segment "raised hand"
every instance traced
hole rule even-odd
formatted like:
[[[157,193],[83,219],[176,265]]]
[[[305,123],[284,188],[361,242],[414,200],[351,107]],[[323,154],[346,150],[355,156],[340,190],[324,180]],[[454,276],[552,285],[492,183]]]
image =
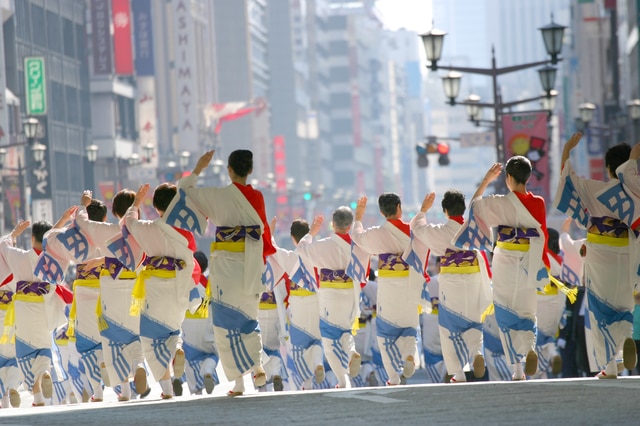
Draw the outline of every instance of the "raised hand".
[[[435,192],[430,192],[432,193],[427,194],[424,199],[421,206],[421,212],[426,213],[432,206],[434,202],[435,198]]]
[[[276,234],[275,233],[277,222],[277,217],[275,216],[270,220],[269,225],[269,229],[272,236]]]
[[[24,221],[20,221],[14,228],[10,234],[13,239],[17,238],[20,235],[30,226],[30,222],[25,220]]]
[[[137,208],[139,208],[140,207],[150,188],[150,184],[147,183],[140,186],[136,194],[133,205]]]
[[[580,141],[582,137],[582,133],[580,132],[576,132],[568,139],[563,148],[565,150],[569,150],[569,151],[576,147]]]
[[[640,143],[636,143],[632,148],[630,155],[630,159],[636,160],[640,158]]]
[[[366,196],[363,196],[358,199],[357,204],[355,211],[355,220],[357,221],[361,221],[364,216],[365,212],[366,212],[367,198]]]
[[[320,215],[315,217],[314,218],[310,227],[309,233],[312,237],[313,236],[317,235],[321,228],[324,221],[324,215]]]
[[[198,175],[208,166],[214,156],[215,150],[211,150],[206,152],[199,158],[193,171],[193,174]]]
[[[503,167],[502,163],[494,163],[489,169],[486,174],[484,178],[484,180],[487,184],[492,182],[497,179],[502,172],[503,168]]]
[[[81,197],[80,204],[85,207],[89,206],[91,204],[92,198],[92,191],[88,190],[84,190],[82,195]]]

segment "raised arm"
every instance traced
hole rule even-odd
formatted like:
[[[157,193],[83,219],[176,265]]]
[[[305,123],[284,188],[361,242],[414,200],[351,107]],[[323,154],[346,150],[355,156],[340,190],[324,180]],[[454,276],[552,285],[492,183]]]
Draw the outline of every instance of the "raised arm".
[[[494,163],[489,169],[478,187],[471,200],[481,197],[484,193],[489,184],[498,178],[498,177],[502,172],[504,166],[500,163]]]
[[[571,151],[577,146],[580,141],[582,137],[582,132],[575,132],[564,145],[560,165],[560,173],[564,167],[565,162],[569,159]]]

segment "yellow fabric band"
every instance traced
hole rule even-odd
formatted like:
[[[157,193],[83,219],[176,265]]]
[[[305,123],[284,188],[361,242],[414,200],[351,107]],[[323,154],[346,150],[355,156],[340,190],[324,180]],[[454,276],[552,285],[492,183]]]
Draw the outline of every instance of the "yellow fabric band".
[[[259,309],[262,310],[273,310],[277,308],[277,306],[276,304],[268,303],[261,303],[263,302],[259,303]]]
[[[211,245],[211,252],[217,250],[221,250],[231,252],[245,252],[245,241],[231,242],[218,242],[214,241]]]
[[[497,247],[503,248],[508,250],[525,252],[529,250],[529,244],[523,244],[507,242],[498,241],[496,244]]]
[[[392,270],[378,270],[378,277],[385,277],[390,278],[405,277],[409,276],[409,270],[396,271]]]
[[[338,282],[324,281],[320,281],[320,288],[324,288],[343,289],[352,289],[353,287],[353,283],[352,281],[348,282]]]
[[[480,272],[480,267],[477,265],[473,265],[471,266],[442,266],[440,269],[440,273],[459,274],[471,274]]]
[[[592,233],[587,233],[587,241],[591,243],[606,245],[617,247],[621,247],[628,246],[628,241],[629,241],[628,237],[624,237],[620,238],[609,236],[600,235]]]
[[[292,290],[290,291],[290,295],[293,296],[301,296],[303,297],[316,295],[314,294],[316,293],[305,289],[299,288],[301,289]]]
[[[145,298],[145,282],[147,278],[155,277],[160,278],[176,278],[176,270],[170,270],[148,269],[144,268],[138,276],[132,292],[132,300],[130,308],[130,315],[135,316],[140,315]]]
[[[136,279],[138,274],[134,271],[126,270],[122,270],[118,276],[117,279],[121,280],[125,280]],[[111,275],[107,269],[103,269],[100,274],[102,276],[111,276]]]
[[[40,295],[32,295],[16,294],[14,299],[15,301],[19,301],[33,303],[44,303],[44,296]]]

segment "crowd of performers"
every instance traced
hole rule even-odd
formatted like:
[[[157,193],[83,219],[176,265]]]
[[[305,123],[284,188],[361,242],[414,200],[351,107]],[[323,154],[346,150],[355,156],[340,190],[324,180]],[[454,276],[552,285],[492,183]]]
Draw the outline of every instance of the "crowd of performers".
[[[107,223],[107,208],[88,191],[54,224],[21,222],[0,240],[0,320],[4,326],[0,340],[0,390],[2,408],[19,407],[21,386],[33,393],[33,406],[103,400],[105,388],[112,387],[121,402],[148,395],[150,380],[158,381],[164,400],[180,395],[185,381],[191,394],[211,393],[219,380],[217,366],[234,385],[229,396],[243,395],[247,373],[259,391],[297,390],[402,385],[419,368],[426,369],[428,381],[456,383],[479,380],[524,380],[537,378],[594,376],[614,380],[624,369],[637,372],[638,310],[634,293],[640,262],[636,231],[640,218],[640,146],[617,145],[607,151],[605,161],[611,179],[605,182],[577,177],[568,158],[582,136],[576,133],[564,146],[561,178],[553,206],[568,216],[560,232],[547,227],[545,201],[525,188],[532,171],[530,161],[520,155],[490,166],[467,208],[463,193],[452,189],[443,194],[441,207],[448,220],[432,224],[426,219],[436,193],[426,194],[419,213],[408,223],[403,221],[400,196],[387,192],[377,198],[383,225],[364,228],[367,198],[359,198],[355,211],[339,206],[332,214],[330,228],[321,216],[288,224],[295,250],[280,248],[272,237],[276,219],[268,223],[262,194],[246,183],[254,165],[251,151],[235,150],[227,159],[231,185],[220,188],[197,188],[198,176],[213,159],[213,150],[202,155],[192,173],[174,184],[163,183],[153,190],[153,204],[160,217],[152,221],[140,218],[140,209],[150,185],[118,192],[110,202],[118,223]],[[208,220],[217,227],[209,256],[196,249],[194,234],[204,231]],[[487,186],[504,172],[508,194],[483,196]],[[31,249],[16,248],[16,239],[31,227]],[[71,290],[65,284],[65,272],[71,263],[77,266]],[[583,229],[583,238],[572,239],[572,230]],[[317,237],[331,228],[331,236]]]

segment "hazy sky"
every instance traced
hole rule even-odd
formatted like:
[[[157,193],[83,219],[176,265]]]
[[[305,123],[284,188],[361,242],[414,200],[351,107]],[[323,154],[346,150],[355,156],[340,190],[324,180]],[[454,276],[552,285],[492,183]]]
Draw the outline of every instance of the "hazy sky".
[[[431,28],[431,0],[377,0],[376,5],[383,16],[386,27],[393,30],[403,27],[418,32],[424,32]]]

